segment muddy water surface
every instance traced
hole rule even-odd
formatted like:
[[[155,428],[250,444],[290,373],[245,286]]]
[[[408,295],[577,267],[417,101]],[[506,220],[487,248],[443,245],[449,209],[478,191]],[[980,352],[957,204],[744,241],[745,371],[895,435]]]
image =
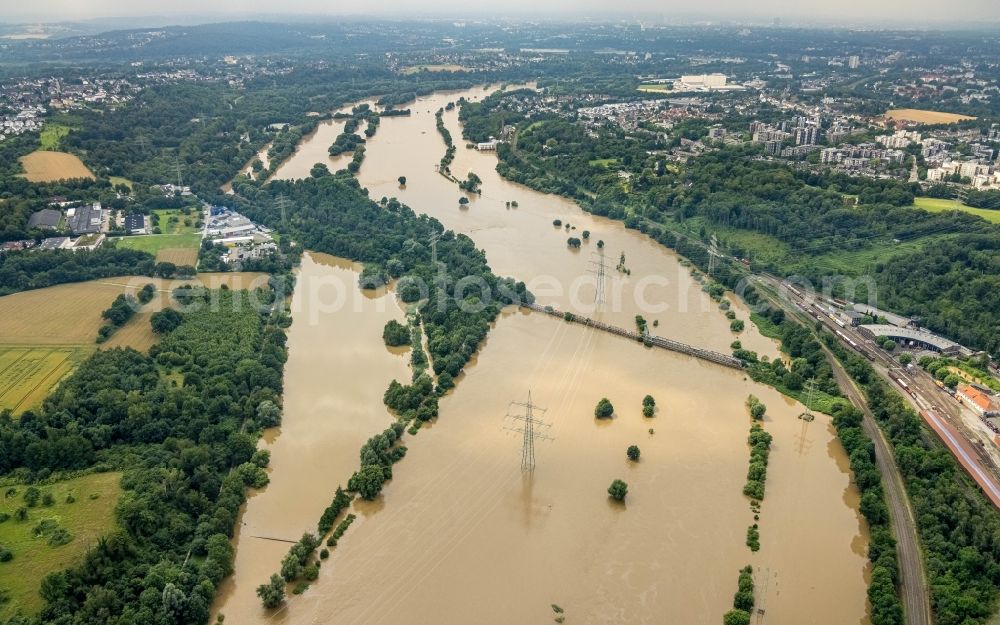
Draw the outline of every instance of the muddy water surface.
[[[330,147],[342,132],[345,120],[341,119],[327,119],[319,123],[316,129],[306,136],[293,154],[276,169],[271,179],[287,180],[309,178],[311,168],[318,163],[326,164],[331,172],[346,168],[347,164],[353,159],[353,153],[349,152],[331,156],[328,151]],[[349,112],[353,107],[348,105],[334,112]],[[361,137],[366,126],[363,122],[357,132]],[[368,100],[368,104],[374,107],[374,100]]]
[[[803,408],[734,371],[539,315],[507,310],[454,390],[442,400],[439,421],[404,441],[410,449],[377,502],[354,505],[359,518],[323,567],[318,583],[274,613],[265,613],[251,591],[276,569],[288,546],[247,540],[248,526],[270,524],[268,530],[292,538],[312,527],[336,486],[355,468],[362,441],[388,422],[380,397],[389,379],[406,377],[404,361],[387,356],[379,335],[389,312],[372,322],[366,314],[326,314],[317,325],[299,322],[313,314],[300,282],[287,371],[284,431],[273,441],[272,485],[249,501],[241,530],[234,581],[220,603],[229,623],[551,623],[553,602],[566,610],[567,622],[717,624],[731,603],[738,569],[749,562],[756,567],[757,599],[768,624],[865,623],[866,528],[860,520],[844,454],[826,417],[807,424],[796,418]],[[459,147],[452,170],[462,178],[469,169],[484,179],[483,194],[462,211],[457,186],[434,170],[445,148],[434,126],[434,111],[463,94],[440,94],[416,101],[410,118],[385,118],[368,148],[359,178],[374,198],[393,196],[477,241],[497,273],[527,280],[540,301],[633,328],[635,314],[660,322],[654,333],[725,352],[734,338],[727,320],[672,253],[616,222],[587,215],[571,202],[503,181],[493,170],[496,156],[465,150],[454,111],[445,116]],[[743,402],[752,391],[770,407],[766,428],[775,436],[761,521],[761,551],[753,555],[743,542],[753,514],[741,492],[749,456],[745,440],[750,425]],[[537,443],[538,467],[530,479],[520,473],[521,440],[504,418],[510,400],[524,400],[531,389],[555,440]],[[610,267],[605,309],[594,310],[594,283],[587,273],[598,238],[605,241]],[[567,230],[551,226],[555,218],[592,232],[589,245],[576,252],[566,249]],[[750,325],[739,337],[746,347],[774,356],[777,348]],[[630,483],[625,506],[610,503],[605,490],[614,477]],[[316,403],[337,401],[344,393],[358,401],[354,412],[311,409]],[[593,406],[604,395],[617,406],[614,420],[595,421]],[[651,392],[660,407],[653,420],[641,417],[641,398]],[[325,154],[330,141],[311,139],[299,149]],[[346,362],[370,357],[370,365],[332,369],[328,361]],[[624,453],[630,443],[642,448],[640,463],[630,463]],[[288,161],[281,176],[302,177],[315,160],[289,174]],[[613,269],[623,251],[631,276]],[[365,394],[354,395],[347,384],[365,384]],[[347,427],[354,436],[323,435]],[[485,94],[478,88],[464,93],[471,99]]]
[[[380,336],[388,319],[404,320],[394,296],[384,290],[368,296],[356,287],[360,266],[321,254],[304,255],[292,303],[294,322],[288,332],[289,359],[285,366],[284,413],[282,427],[267,432],[261,447],[271,450],[270,485],[250,496],[237,527],[235,573],[222,584],[216,604],[232,623],[266,622],[266,617],[254,589],[276,572],[290,545],[306,531],[314,531],[324,508],[329,504],[338,485],[344,485],[357,466],[360,446],[372,435],[384,429],[392,420],[380,399],[391,379],[409,380],[408,353],[387,350]]]
[[[254,179],[255,175],[253,168],[253,162],[259,158],[265,171],[269,167],[270,162],[268,154],[271,147],[269,142],[249,161],[241,168],[237,175],[244,175]],[[225,184],[221,188],[224,193],[233,193],[233,180]]]
[[[479,357],[454,392],[442,400],[440,421],[405,441],[410,450],[377,503],[356,505],[360,518],[341,541],[315,585],[268,622],[304,624],[523,623],[552,623],[552,602],[564,608],[571,622],[717,624],[730,604],[739,567],[751,562],[758,569],[759,599],[767,609],[767,624],[860,623],[865,613],[864,555],[854,549],[865,534],[851,505],[857,503],[830,429],[819,420],[806,426],[807,445],[799,445],[801,406],[787,404],[778,394],[744,379],[744,375],[536,314],[508,313],[497,323]],[[749,454],[744,440],[750,424],[742,401],[752,391],[771,407],[767,428],[775,436],[767,495],[762,516],[762,550],[754,555],[744,545],[746,528],[754,520],[741,492]],[[520,472],[521,437],[505,428],[518,425],[505,417],[510,399],[525,400],[529,388],[551,426],[542,430],[554,440],[537,442],[537,468],[530,478]],[[610,501],[605,490],[615,477],[629,482],[629,495],[624,506]],[[592,408],[605,395],[616,405],[615,418],[596,421]],[[641,417],[641,399],[651,392],[660,406],[653,419]],[[643,451],[639,463],[629,462],[624,451],[632,443]]]

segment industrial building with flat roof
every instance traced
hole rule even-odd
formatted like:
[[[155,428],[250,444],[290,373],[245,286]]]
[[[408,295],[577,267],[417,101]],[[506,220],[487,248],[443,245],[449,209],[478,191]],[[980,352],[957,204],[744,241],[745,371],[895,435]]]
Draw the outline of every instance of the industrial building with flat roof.
[[[101,209],[100,204],[95,202],[93,205],[86,205],[69,209],[67,212],[68,221],[71,229],[74,234],[84,234],[101,232],[104,218],[104,211]]]
[[[971,350],[945,338],[924,330],[885,324],[869,324],[860,326],[860,331],[871,339],[891,339],[903,345],[920,347],[949,355],[959,354],[968,356],[972,354]]]
[[[32,214],[29,218],[27,225],[29,229],[53,229],[57,228],[62,217],[62,211],[54,209],[42,209]]]
[[[898,315],[894,313],[863,304],[854,304],[853,308],[857,312],[870,316],[876,319],[883,318],[890,324],[900,327],[906,327],[914,324],[911,319]]]

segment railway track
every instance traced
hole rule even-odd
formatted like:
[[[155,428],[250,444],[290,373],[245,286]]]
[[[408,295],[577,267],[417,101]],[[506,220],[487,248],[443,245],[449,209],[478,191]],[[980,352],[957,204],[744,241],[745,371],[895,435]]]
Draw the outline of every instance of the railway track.
[[[613,334],[679,353],[688,355],[731,368],[743,370],[744,366],[740,360],[732,356],[713,351],[700,348],[677,341],[653,335],[643,334],[628,330],[589,318],[571,314],[569,318],[572,322],[581,324]],[[550,306],[544,306],[534,303],[523,305],[531,310],[566,319],[565,313]]]

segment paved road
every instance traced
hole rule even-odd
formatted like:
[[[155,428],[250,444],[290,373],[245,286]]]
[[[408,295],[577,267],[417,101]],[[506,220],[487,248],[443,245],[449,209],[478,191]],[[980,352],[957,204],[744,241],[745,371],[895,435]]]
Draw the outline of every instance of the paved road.
[[[915,521],[902,480],[894,461],[892,453],[863,395],[834,356],[824,347],[827,357],[831,364],[838,384],[855,406],[862,410],[864,416],[862,424],[864,430],[874,443],[877,466],[881,472],[887,503],[890,509],[892,530],[896,539],[900,573],[900,593],[904,605],[905,621],[908,625],[930,625],[932,621],[929,597],[920,544],[916,532]]]

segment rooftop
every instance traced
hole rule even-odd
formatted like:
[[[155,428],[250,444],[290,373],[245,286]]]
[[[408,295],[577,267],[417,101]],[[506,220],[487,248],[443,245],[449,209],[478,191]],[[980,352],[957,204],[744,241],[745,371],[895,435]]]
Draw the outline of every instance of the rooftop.
[[[916,341],[929,345],[941,351],[965,351],[962,346],[954,342],[927,331],[884,324],[869,324],[859,326],[877,337],[888,337]]]

